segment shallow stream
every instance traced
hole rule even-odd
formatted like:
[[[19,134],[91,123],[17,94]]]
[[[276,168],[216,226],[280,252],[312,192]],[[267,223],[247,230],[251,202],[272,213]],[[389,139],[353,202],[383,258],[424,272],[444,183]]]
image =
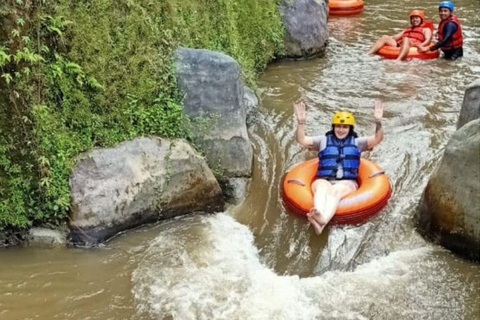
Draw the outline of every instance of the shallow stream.
[[[255,150],[254,174],[248,197],[241,205],[215,215],[192,215],[125,233],[99,248],[90,250],[61,248],[53,249],[18,247],[0,251],[0,319],[177,319],[181,320],[210,319],[480,319],[480,268],[423,239],[415,230],[413,216],[425,186],[455,128],[465,89],[480,73],[480,24],[478,0],[457,0],[458,15],[463,23],[465,39],[465,57],[455,63],[441,60],[397,62],[363,55],[380,35],[396,33],[406,26],[409,11],[418,7],[418,1],[369,0],[362,15],[345,18],[331,17],[329,45],[325,57],[307,61],[273,63],[260,78],[259,89],[261,104],[255,123],[249,131]],[[390,178],[394,192],[388,206],[375,218],[360,226],[331,227],[321,236],[316,236],[305,219],[288,214],[282,206],[279,187],[284,173],[296,164],[316,155],[299,148],[294,136],[293,102],[303,99],[308,106],[307,134],[312,135],[327,132],[333,113],[342,107],[355,113],[359,135],[374,134],[373,101],[379,98],[385,102],[385,139],[375,150],[363,155],[382,166]],[[437,1],[422,1],[427,16],[437,22]]]

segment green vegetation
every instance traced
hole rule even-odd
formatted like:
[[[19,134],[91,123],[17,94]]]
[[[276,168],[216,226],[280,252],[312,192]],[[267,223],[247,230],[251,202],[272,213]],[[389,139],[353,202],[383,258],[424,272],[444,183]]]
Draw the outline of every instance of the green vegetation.
[[[23,228],[42,223],[56,224],[66,219],[70,203],[69,179],[77,154],[95,147],[107,147],[138,136],[190,137],[187,118],[182,114],[181,95],[177,92],[172,53],[179,46],[210,49],[223,52],[235,58],[242,65],[245,82],[254,84],[256,74],[263,69],[272,58],[282,50],[283,29],[277,7],[277,0],[4,0],[0,4],[0,100],[0,229]]]

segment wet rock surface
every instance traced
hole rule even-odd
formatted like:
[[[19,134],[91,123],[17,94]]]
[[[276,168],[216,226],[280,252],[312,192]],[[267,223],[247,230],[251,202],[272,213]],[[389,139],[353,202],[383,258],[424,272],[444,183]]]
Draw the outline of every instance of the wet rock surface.
[[[85,158],[78,163],[70,180],[72,199],[71,219],[70,224],[71,231],[69,237],[71,242],[77,245],[87,245],[99,243],[124,230],[148,223],[196,211],[213,212],[221,209],[224,203],[222,192],[218,183],[204,159],[184,140],[168,140],[156,138],[140,138],[132,141],[125,142],[114,148],[94,150],[83,155]]]

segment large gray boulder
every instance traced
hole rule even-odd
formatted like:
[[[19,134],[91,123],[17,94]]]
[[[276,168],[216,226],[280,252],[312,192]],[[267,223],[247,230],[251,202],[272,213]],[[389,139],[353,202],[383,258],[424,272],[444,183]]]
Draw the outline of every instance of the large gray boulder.
[[[244,102],[244,93],[239,64],[232,58],[224,54],[207,50],[180,48],[176,51],[177,74],[179,87],[185,95],[184,100],[184,112],[194,119],[196,138],[196,143],[203,149],[209,165],[219,175],[226,177],[250,177],[252,172],[253,150],[248,137],[246,122],[246,112]]]
[[[467,87],[461,109],[457,125],[457,129],[461,128],[462,126],[471,121],[480,118],[480,78]]]
[[[328,5],[326,0],[283,0],[280,6],[280,11],[286,31],[284,42],[288,57],[296,59],[314,56],[324,53],[329,35],[327,23],[328,15]]]
[[[479,261],[480,257],[480,118],[466,124],[452,135],[439,166],[435,171],[429,181],[421,201],[418,224],[421,233],[430,236],[447,248],[468,258]]]
[[[157,138],[139,138],[121,144],[114,148],[96,150],[86,153],[83,160],[79,161],[70,180],[72,203],[71,201],[70,241],[77,245],[89,245],[101,242],[121,231],[147,223],[195,211],[211,212],[222,209],[224,203],[222,193],[217,181],[203,158],[184,140],[171,141]]]

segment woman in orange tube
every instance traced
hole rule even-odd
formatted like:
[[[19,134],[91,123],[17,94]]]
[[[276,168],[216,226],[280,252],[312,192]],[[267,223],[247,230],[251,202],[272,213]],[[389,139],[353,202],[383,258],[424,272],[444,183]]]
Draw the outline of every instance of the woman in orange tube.
[[[410,14],[410,20],[411,26],[403,31],[393,36],[384,35],[375,43],[369,51],[368,54],[374,54],[380,50],[383,46],[388,45],[386,46],[400,47],[400,52],[398,58],[395,60],[403,60],[407,55],[409,53],[410,47],[424,47],[431,43],[432,37],[432,30],[425,25],[425,13],[421,10],[413,10]]]
[[[306,216],[317,234],[321,234],[326,224],[333,218],[340,200],[358,189],[358,170],[362,151],[370,150],[383,140],[383,130],[381,121],[383,116],[383,105],[381,101],[377,100],[374,107],[374,115],[376,126],[375,135],[366,137],[358,137],[354,130],[355,120],[353,115],[349,112],[337,112],[332,121],[332,129],[324,135],[311,137],[305,135],[305,126],[307,115],[305,104],[301,102],[294,105],[297,122],[296,139],[298,143],[307,148],[319,151],[319,166],[316,179],[311,186],[314,194],[314,206]]]

